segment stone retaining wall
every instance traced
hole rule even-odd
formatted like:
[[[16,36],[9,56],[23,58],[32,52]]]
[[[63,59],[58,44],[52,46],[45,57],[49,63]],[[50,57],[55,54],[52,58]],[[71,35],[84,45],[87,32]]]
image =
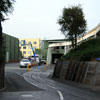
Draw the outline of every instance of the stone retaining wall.
[[[73,81],[82,83],[87,84],[96,85],[100,85],[100,63],[98,62],[93,62],[77,61],[69,61],[65,60],[63,61],[59,60],[56,65],[55,68],[53,75],[54,78],[61,78],[61,79]]]

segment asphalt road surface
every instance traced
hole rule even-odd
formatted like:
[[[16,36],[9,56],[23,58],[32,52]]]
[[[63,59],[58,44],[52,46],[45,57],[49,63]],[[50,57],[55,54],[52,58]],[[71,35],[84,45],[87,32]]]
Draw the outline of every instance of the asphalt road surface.
[[[49,76],[52,75],[54,67],[53,65],[52,65],[48,67],[44,65],[33,68],[30,68],[29,72],[27,72],[26,68],[19,68],[19,63],[14,63],[16,64],[7,64],[5,68],[5,77],[6,75],[5,82],[5,86],[6,88],[0,92],[0,100],[100,100],[100,94],[99,92],[95,92],[87,89],[78,87],[79,86],[74,86],[71,84],[64,84],[56,81],[50,78]]]
[[[21,91],[38,91],[43,90],[39,88],[30,84],[24,80],[24,78],[20,75],[13,72],[6,72],[5,85],[6,86],[5,91],[8,92],[6,91],[10,92]]]

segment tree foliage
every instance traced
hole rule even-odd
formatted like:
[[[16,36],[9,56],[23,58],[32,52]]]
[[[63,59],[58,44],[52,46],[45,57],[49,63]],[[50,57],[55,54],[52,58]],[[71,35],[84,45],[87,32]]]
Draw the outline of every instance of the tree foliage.
[[[61,31],[65,36],[67,38],[72,42],[72,47],[75,48],[76,48],[77,44],[77,37],[81,34],[83,34],[86,30],[86,21],[84,16],[83,11],[80,5],[76,6],[73,6],[66,8],[63,9],[62,17],[61,15],[58,21],[58,24],[62,27],[60,29]]]
[[[5,14],[7,16],[9,12],[10,14],[13,10],[13,6],[12,6],[15,1],[16,0],[0,0],[0,19],[1,21],[5,19]]]

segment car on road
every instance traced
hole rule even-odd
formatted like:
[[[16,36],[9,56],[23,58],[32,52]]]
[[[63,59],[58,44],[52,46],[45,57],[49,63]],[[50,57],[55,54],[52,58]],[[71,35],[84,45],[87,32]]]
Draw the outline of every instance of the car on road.
[[[54,59],[54,64],[56,64],[58,60],[59,59]]]
[[[41,59],[41,64],[46,64],[46,59],[44,58]]]
[[[20,68],[24,68],[28,66],[26,65],[29,64],[29,69],[31,66],[31,61],[30,63],[29,59],[22,59],[20,62]]]

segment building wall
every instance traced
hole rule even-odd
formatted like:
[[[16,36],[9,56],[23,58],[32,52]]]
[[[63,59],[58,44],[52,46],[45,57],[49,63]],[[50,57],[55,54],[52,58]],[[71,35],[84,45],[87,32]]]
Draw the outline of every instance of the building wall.
[[[5,53],[6,57],[6,62],[14,62],[19,61],[22,57],[21,53],[19,49],[19,42],[18,38],[16,38],[12,36],[5,34],[3,34],[5,49],[6,55]]]
[[[65,42],[61,42],[59,43],[60,42],[56,43],[49,44],[48,48],[49,47],[47,55],[47,60],[48,64],[51,64],[52,59],[52,55],[54,52],[57,53],[53,50],[52,49],[52,48],[57,47],[61,48],[59,47],[64,46],[65,46],[65,48],[63,52],[65,55],[71,48],[71,42],[67,41]],[[100,24],[98,25],[93,29],[87,33],[77,39],[77,41],[79,44],[83,41],[85,41],[89,39],[94,38],[98,36],[100,36]],[[55,50],[59,53],[62,53],[62,51],[60,50]]]
[[[19,39],[19,43],[20,51],[21,51],[24,58],[28,58],[28,57],[33,55],[32,49],[30,43],[32,44],[34,50],[35,52],[35,50],[40,48],[40,39]]]
[[[54,49],[55,48],[52,48],[49,50],[49,45],[51,44],[52,45],[54,43],[62,43],[66,41],[66,39],[60,39],[62,40],[58,39],[54,39],[56,40],[42,40],[40,44],[41,44],[41,48],[36,50],[36,53],[40,55],[41,58],[45,58],[47,60],[47,64],[49,59],[51,63],[52,59],[52,55],[51,54],[64,54],[64,45],[62,49],[62,46],[58,48]],[[49,57],[47,58],[48,51],[49,51],[49,55],[50,53]],[[50,59],[50,57],[51,57],[51,58]]]

